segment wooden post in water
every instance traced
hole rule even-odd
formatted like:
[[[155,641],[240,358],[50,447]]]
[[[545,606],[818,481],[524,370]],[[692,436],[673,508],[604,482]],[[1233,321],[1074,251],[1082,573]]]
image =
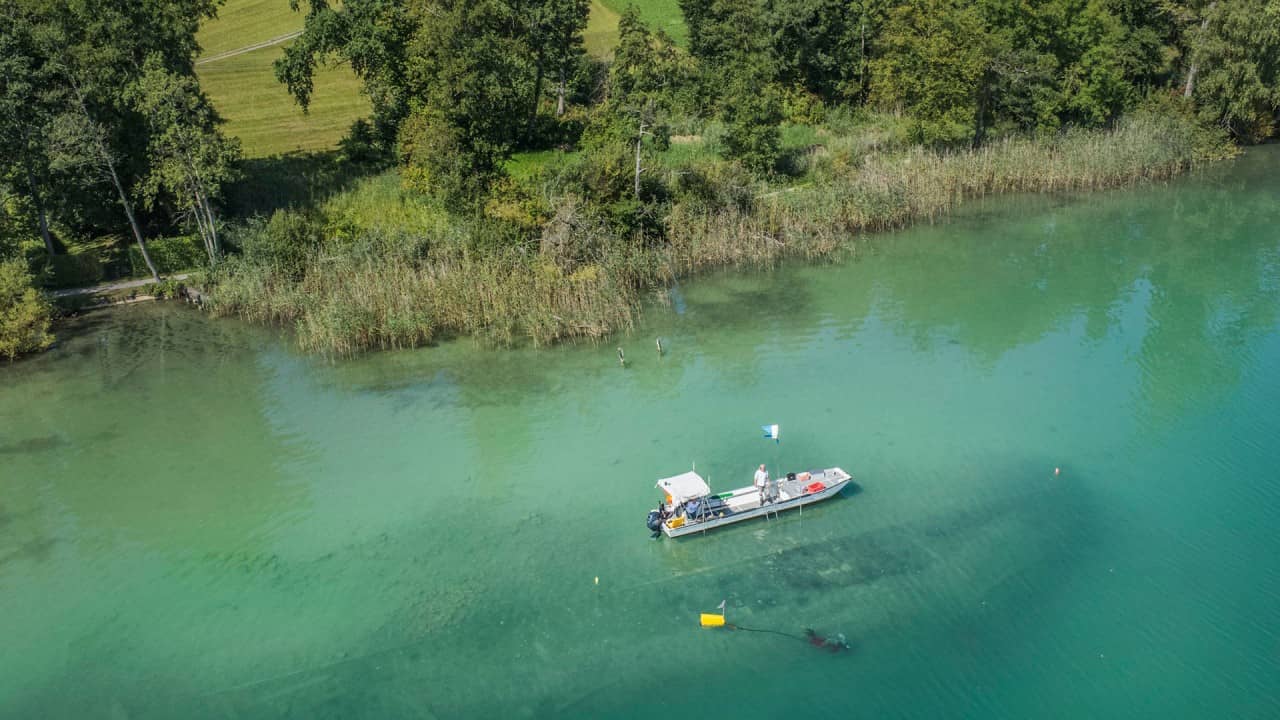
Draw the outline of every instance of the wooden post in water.
[[[656,339],[656,344],[658,356],[661,357],[664,355],[664,351],[661,339],[660,337]]]

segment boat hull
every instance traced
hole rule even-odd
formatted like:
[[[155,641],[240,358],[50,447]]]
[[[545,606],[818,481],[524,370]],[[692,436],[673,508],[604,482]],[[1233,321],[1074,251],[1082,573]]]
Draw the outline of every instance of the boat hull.
[[[687,535],[701,533],[718,528],[770,515],[775,515],[829,499],[843,490],[852,478],[846,474],[839,482],[831,484],[822,490],[814,493],[808,493],[788,499],[741,511],[722,517],[711,518],[693,523],[686,523],[673,529],[667,522],[662,525],[662,531],[669,537],[679,537]]]

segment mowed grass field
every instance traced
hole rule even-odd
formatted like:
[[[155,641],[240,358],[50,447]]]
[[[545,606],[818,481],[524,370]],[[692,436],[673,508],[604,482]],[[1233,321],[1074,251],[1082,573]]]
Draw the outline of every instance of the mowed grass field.
[[[360,82],[343,63],[322,69],[316,76],[310,109],[305,114],[275,77],[272,65],[290,41],[237,53],[239,49],[249,48],[302,30],[305,13],[291,11],[288,0],[226,0],[216,18],[204,24],[197,35],[203,52],[196,68],[203,88],[227,122],[225,132],[240,139],[246,158],[258,158],[297,151],[320,151],[334,149],[354,121],[369,114],[369,101],[360,93]],[[597,57],[608,57],[617,43],[617,25],[620,14],[634,3],[643,18],[653,29],[661,28],[681,44],[688,37],[677,0],[592,0],[584,41],[587,51]]]
[[[612,25],[613,29],[613,43],[609,47],[610,52],[616,41],[616,33],[617,17],[626,10],[628,6],[635,6],[642,20],[654,31],[661,29],[680,45],[684,46],[689,35],[681,13],[678,0],[592,0],[592,10],[593,16],[598,8],[613,13]]]
[[[587,53],[595,57],[606,57],[611,54],[618,41],[618,27],[619,13],[602,4],[599,0],[591,0],[587,26],[583,32],[584,46]]]
[[[241,140],[245,157],[257,158],[295,151],[327,150],[334,148],[355,120],[369,115],[369,102],[360,92],[360,82],[346,65],[322,69],[316,76],[309,111],[305,114],[274,76],[272,64],[282,51],[281,46],[271,46],[196,67],[202,86],[226,121],[225,132]]]
[[[273,62],[280,57],[288,42],[236,54],[229,53],[302,30],[305,14],[290,10],[288,0],[226,0],[215,19],[204,23],[197,36],[203,51],[196,67],[203,88],[226,121],[225,132],[240,139],[246,158],[258,158],[296,151],[333,150],[354,121],[369,114],[369,103],[360,91],[360,81],[346,65],[323,68],[315,78],[311,106],[305,114],[274,75]]]
[[[226,0],[218,10],[218,18],[202,25],[197,37],[202,49],[202,57],[208,57],[271,39],[292,32],[301,31],[305,13],[291,11],[289,0]]]

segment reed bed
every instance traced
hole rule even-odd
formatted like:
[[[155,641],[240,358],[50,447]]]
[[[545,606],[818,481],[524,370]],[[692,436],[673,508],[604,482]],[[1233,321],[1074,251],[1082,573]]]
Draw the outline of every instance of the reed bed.
[[[315,352],[348,355],[368,350],[418,346],[456,335],[472,335],[502,346],[525,342],[540,345],[575,339],[597,340],[632,327],[646,291],[666,286],[673,279],[719,267],[741,265],[768,267],[786,257],[825,258],[850,245],[857,234],[895,228],[945,215],[967,199],[1005,193],[1082,191],[1165,179],[1186,170],[1207,156],[1197,128],[1183,117],[1143,113],[1106,132],[1069,132],[1050,139],[1005,139],[973,151],[885,150],[883,143],[833,138],[838,151],[814,153],[807,185],[763,193],[744,204],[713,208],[675,200],[668,208],[663,242],[648,245],[612,236],[602,226],[585,223],[580,199],[562,199],[538,246],[474,251],[489,246],[466,234],[484,231],[440,221],[439,213],[399,210],[409,227],[388,228],[385,215],[372,230],[351,221],[353,202],[340,205],[337,240],[323,244],[310,255],[301,279],[235,259],[222,266],[211,298],[214,312],[295,327],[300,347]]]
[[[622,269],[585,265],[566,275],[556,264],[510,253],[480,258],[461,256],[418,263],[399,257],[379,260],[354,258],[324,264],[318,258],[301,282],[282,279],[259,267],[229,264],[219,277],[209,306],[216,314],[239,316],[253,321],[293,326],[302,349],[325,354],[349,355],[368,350],[413,347],[466,333],[503,346],[528,341],[537,347],[572,338],[597,339],[631,327],[636,315],[638,295],[632,287],[620,286],[616,280],[628,274]]]

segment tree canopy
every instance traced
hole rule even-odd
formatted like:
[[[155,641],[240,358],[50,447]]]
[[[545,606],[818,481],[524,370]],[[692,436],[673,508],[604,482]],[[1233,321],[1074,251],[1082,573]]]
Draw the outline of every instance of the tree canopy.
[[[353,126],[350,143],[385,161],[398,160],[406,186],[439,197],[454,211],[479,214],[512,200],[504,169],[515,151],[581,149],[574,191],[632,222],[652,222],[669,190],[655,172],[675,126],[713,128],[715,151],[741,171],[763,177],[789,170],[780,139],[788,124],[816,124],[831,110],[853,118],[868,110],[893,115],[912,141],[943,147],[979,145],[993,137],[1049,135],[1070,127],[1108,127],[1146,101],[1191,114],[1242,142],[1259,142],[1275,135],[1280,104],[1280,0],[678,0],[689,37],[684,47],[648,27],[634,10],[621,15],[618,45],[607,60],[585,54],[582,41],[590,4],[585,0],[290,0],[305,15],[304,30],[275,63],[276,76],[304,109],[313,100],[316,68],[336,60],[351,65],[371,101],[372,117]],[[39,243],[47,257],[61,253],[65,236],[129,236],[154,275],[146,237],[182,228],[201,237],[210,264],[220,257],[219,197],[235,175],[239,155],[193,73],[198,25],[217,11],[218,0],[0,0],[0,240],[11,248]]]
[[[217,117],[194,76],[195,34],[201,20],[215,14],[216,0],[0,0],[0,144],[5,150],[0,180],[19,196],[29,216],[28,227],[38,228],[49,256],[57,252],[56,233],[130,234],[153,277],[159,274],[149,256],[145,238],[151,228],[176,228],[192,220],[202,226],[216,222],[211,206],[237,157],[236,145],[221,136]],[[195,194],[204,198],[199,218],[186,213]],[[179,181],[175,164],[181,156],[189,169],[188,176]]]

